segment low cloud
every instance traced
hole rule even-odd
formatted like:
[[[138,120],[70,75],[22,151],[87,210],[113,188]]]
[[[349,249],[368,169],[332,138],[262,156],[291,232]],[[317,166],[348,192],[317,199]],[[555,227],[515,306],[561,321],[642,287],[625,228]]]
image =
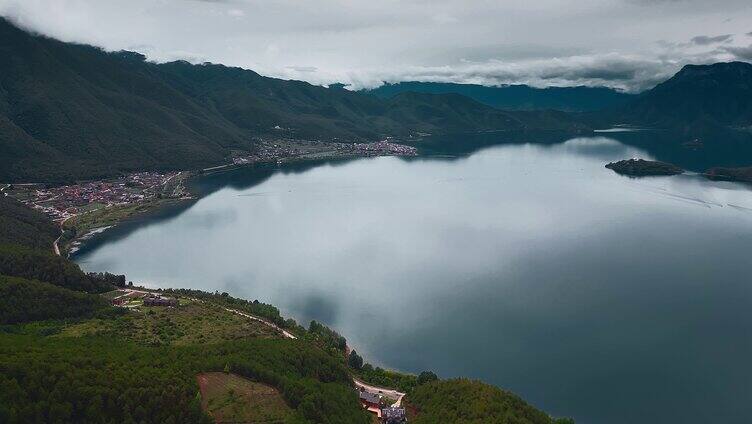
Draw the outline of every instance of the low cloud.
[[[687,63],[707,63],[729,60],[751,60],[746,34],[752,13],[747,0],[726,0],[717,3],[698,0],[560,0],[475,2],[469,7],[466,0],[433,0],[428,10],[425,0],[403,0],[397,8],[392,3],[363,0],[268,1],[258,0],[131,0],[127,2],[104,2],[100,0],[0,0],[0,15],[9,17],[27,28],[61,40],[95,45],[110,51],[133,49],[155,62],[183,59],[196,63],[211,62],[250,69],[267,76],[301,80],[320,85],[342,83],[354,88],[374,87],[384,83],[411,80],[484,84],[488,85],[525,84],[536,86],[607,86],[631,92],[642,91],[666,79]],[[702,28],[706,35],[697,35],[697,28]]]
[[[732,35],[730,34],[723,34],[725,35],[711,36],[697,36],[691,39],[691,42],[696,45],[700,45],[704,46],[707,45],[727,42],[731,41]]]
[[[359,78],[351,80],[349,88],[353,89],[372,88],[380,85],[384,82],[415,81],[468,83],[491,86],[517,84],[526,84],[537,87],[558,86],[602,86],[615,88],[627,92],[638,92],[648,89],[669,78],[686,64],[705,64],[721,60],[714,54],[702,54],[696,55],[684,54],[673,57],[652,58],[647,56],[625,55],[612,53],[601,55],[583,55],[558,58],[518,61],[511,63],[495,60],[479,63],[461,63],[454,66],[426,67],[411,67],[400,72],[395,71],[371,74],[370,78],[363,78],[364,73],[359,74]]]
[[[739,60],[748,61],[752,61],[752,44],[748,45],[750,46],[744,47],[727,47],[723,50],[734,56],[735,59]]]

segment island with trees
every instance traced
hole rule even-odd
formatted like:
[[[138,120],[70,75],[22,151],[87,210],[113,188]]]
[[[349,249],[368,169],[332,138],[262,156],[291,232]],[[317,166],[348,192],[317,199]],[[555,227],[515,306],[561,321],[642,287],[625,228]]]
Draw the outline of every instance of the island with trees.
[[[640,159],[636,158],[608,163],[605,167],[612,170],[617,173],[624,175],[636,177],[647,176],[663,176],[676,175],[684,173],[683,169],[670,163]]]

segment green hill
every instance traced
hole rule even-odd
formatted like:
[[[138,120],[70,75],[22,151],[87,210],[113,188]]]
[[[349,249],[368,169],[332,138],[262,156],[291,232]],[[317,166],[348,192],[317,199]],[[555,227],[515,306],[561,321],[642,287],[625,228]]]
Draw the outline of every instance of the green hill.
[[[111,282],[123,279],[84,275],[75,263],[49,253],[48,244],[56,228],[42,217],[20,205],[0,198],[0,234],[4,243],[0,248],[0,422],[9,424],[61,422],[176,423],[212,422],[210,416],[252,416],[275,417],[287,423],[369,424],[373,420],[359,404],[344,351],[347,341],[334,331],[313,321],[307,330],[290,319],[284,320],[274,306],[233,298],[226,293],[206,293],[195,290],[168,290],[167,294],[182,298],[179,307],[145,307],[136,299],[137,310],[111,307],[107,299],[119,296],[114,291],[106,296],[88,293],[113,289]],[[416,422],[453,422],[451,417],[468,416],[477,418],[476,422],[525,423],[552,423],[550,418],[513,395],[490,387],[468,387],[462,382],[449,381],[418,386],[410,398],[421,411]],[[297,335],[295,340],[282,337],[277,329],[226,310],[230,308],[259,316]],[[200,379],[208,375],[232,375],[245,384],[218,388]],[[359,376],[416,382],[415,377],[377,369]],[[467,400],[483,400],[482,408],[475,401],[468,411]],[[499,421],[499,411],[514,421]],[[255,399],[258,405],[244,404]]]
[[[634,96],[604,87],[558,87],[536,88],[525,85],[487,86],[472,84],[447,83],[410,81],[393,84],[386,84],[366,92],[387,99],[399,94],[407,92],[430,94],[457,94],[465,96],[484,104],[501,110],[555,110],[575,112],[593,111],[622,104]]]
[[[279,137],[354,141],[375,140],[387,135],[406,136],[418,132],[442,133],[456,131],[551,129],[580,130],[583,126],[558,116],[553,127],[550,118],[538,120],[535,115],[499,111],[470,99],[453,95],[417,96],[407,95],[390,101],[366,94],[265,77],[252,71],[212,64],[194,65],[182,61],[160,64],[146,62],[142,55],[129,52],[108,53],[91,46],[66,43],[27,33],[0,17],[0,181],[35,181],[54,182],[111,175],[126,171],[148,169],[194,169],[228,162],[231,151],[251,149],[253,137]]]
[[[409,396],[409,404],[415,415],[415,419],[410,422],[417,424],[442,423],[469,424],[569,424],[574,422],[568,419],[554,419],[531,406],[514,394],[478,381],[463,379],[436,381],[421,385]]]
[[[0,245],[16,244],[32,248],[52,251],[52,242],[58,237],[60,230],[44,215],[27,207],[11,198],[0,194]]]
[[[103,311],[108,307],[108,303],[103,297],[63,288],[48,283],[5,276],[0,275],[0,324],[11,324],[52,319],[91,317],[97,312]]]
[[[606,122],[611,124],[626,123],[643,126],[697,132],[727,128],[742,129],[752,127],[752,64],[743,62],[729,62],[709,65],[687,65],[670,79],[643,93],[623,106],[611,109],[597,115]]]

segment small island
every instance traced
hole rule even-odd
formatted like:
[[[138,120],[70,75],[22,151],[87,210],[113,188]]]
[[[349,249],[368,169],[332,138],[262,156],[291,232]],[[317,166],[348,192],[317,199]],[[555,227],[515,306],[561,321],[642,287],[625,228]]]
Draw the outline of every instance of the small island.
[[[752,182],[752,167],[739,167],[735,168],[715,167],[707,170],[704,175],[709,179],[714,180],[741,182]]]
[[[605,167],[611,169],[619,174],[631,176],[661,176],[682,174],[685,170],[672,164],[658,161],[650,161],[642,159],[633,158],[631,159],[608,163]]]

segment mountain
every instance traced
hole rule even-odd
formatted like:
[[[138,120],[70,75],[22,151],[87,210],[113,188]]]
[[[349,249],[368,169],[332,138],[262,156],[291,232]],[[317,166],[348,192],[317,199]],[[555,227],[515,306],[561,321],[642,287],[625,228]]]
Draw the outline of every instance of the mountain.
[[[398,94],[408,92],[431,94],[460,94],[492,107],[505,110],[545,110],[549,109],[574,112],[592,111],[614,106],[625,103],[635,96],[612,89],[603,87],[559,87],[537,88],[524,85],[487,86],[470,84],[425,82],[412,81],[393,84],[386,84],[366,92],[382,98],[390,98]]]
[[[660,128],[668,128],[696,132],[711,129],[734,128],[738,129],[752,126],[752,64],[741,62],[730,62],[708,65],[687,65],[670,79],[643,93],[633,100],[622,106],[605,111],[600,115],[605,123],[623,123]]]
[[[443,133],[457,131],[582,128],[582,124],[565,122],[565,117],[541,115],[541,121],[530,115],[499,111],[470,99],[454,96],[405,96],[387,100],[367,94],[266,77],[249,70],[212,64],[195,65],[182,61],[160,64],[147,62],[144,56],[130,52],[109,53],[92,46],[66,43],[26,32],[0,17],[0,181],[63,181],[104,176],[126,171],[149,169],[192,169],[226,163],[232,150],[248,150],[255,136],[281,136],[305,139],[375,140],[385,136],[408,136],[416,132]]]
[[[468,97],[457,94],[433,94],[406,92],[395,95],[388,99],[387,117],[399,120],[411,128],[430,133],[445,132],[495,131],[499,130],[516,131],[538,130],[569,131],[586,129],[585,125],[579,124],[568,114],[552,110],[540,111],[504,111],[489,107]]]

